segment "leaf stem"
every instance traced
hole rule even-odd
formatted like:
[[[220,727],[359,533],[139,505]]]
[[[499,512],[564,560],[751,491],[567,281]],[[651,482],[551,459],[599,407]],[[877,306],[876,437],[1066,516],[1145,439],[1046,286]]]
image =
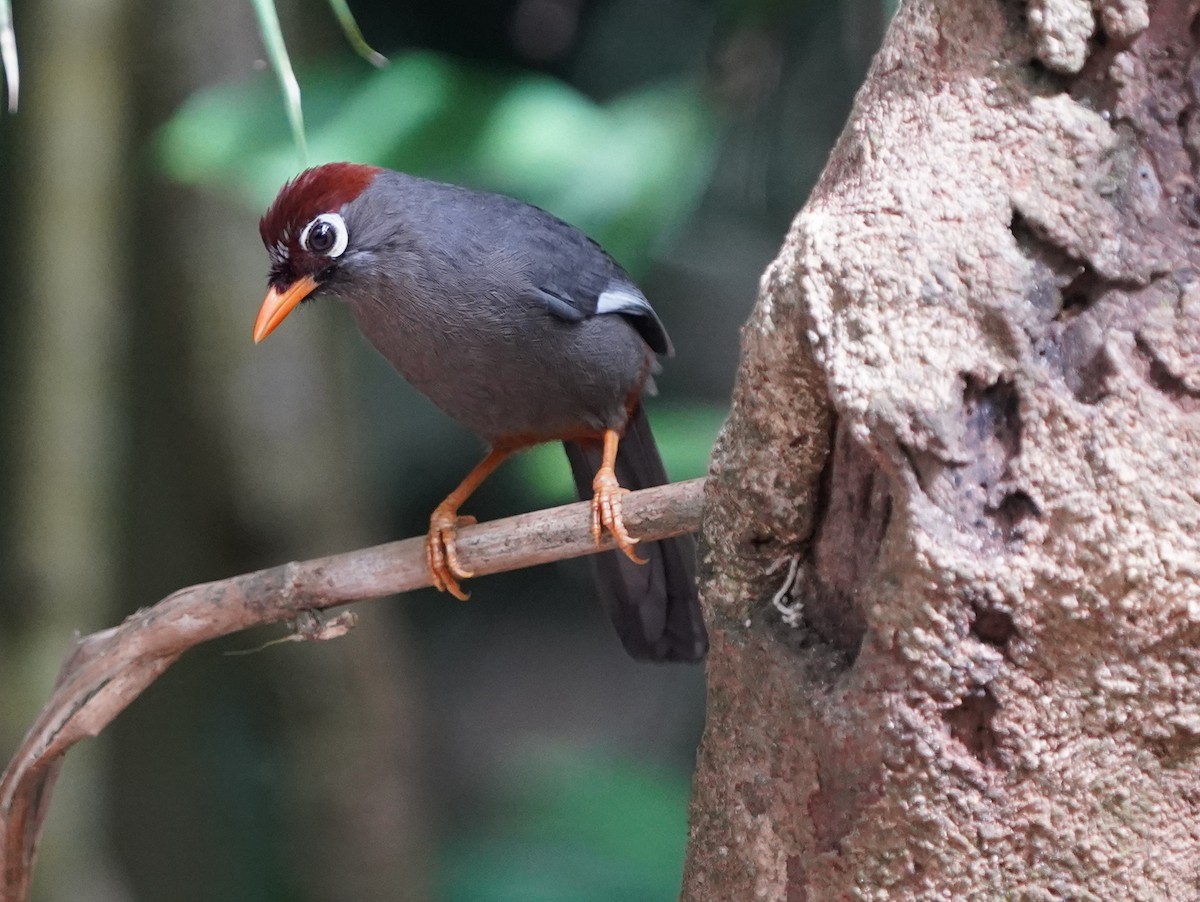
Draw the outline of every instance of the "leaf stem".
[[[283,91],[287,114],[302,167],[307,165],[308,158],[300,90],[287,50],[276,8],[273,0],[253,0],[253,6],[269,61]]]

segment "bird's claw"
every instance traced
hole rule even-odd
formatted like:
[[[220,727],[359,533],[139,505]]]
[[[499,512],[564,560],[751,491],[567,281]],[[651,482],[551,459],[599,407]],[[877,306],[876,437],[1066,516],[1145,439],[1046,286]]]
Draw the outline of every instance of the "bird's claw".
[[[623,521],[622,498],[629,490],[621,487],[612,468],[602,467],[597,473],[593,483],[592,516],[591,531],[596,544],[600,545],[605,529],[611,534],[617,547],[635,563],[645,564],[646,560],[637,555],[634,547],[640,540],[629,536]]]
[[[463,526],[475,524],[477,519],[472,516],[459,516],[456,511],[438,507],[431,516],[430,529],[426,538],[426,557],[432,583],[438,590],[448,592],[459,600],[467,600],[470,594],[462,590],[458,580],[473,577],[473,572],[462,567],[458,560],[456,542],[458,529]]]

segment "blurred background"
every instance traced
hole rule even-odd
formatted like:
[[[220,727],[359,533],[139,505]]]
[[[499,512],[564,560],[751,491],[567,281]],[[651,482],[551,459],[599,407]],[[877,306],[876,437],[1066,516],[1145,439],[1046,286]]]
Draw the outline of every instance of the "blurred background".
[[[310,303],[257,349],[249,338],[268,270],[256,219],[300,163],[248,0],[14,0],[23,76],[20,114],[0,117],[3,299],[0,315],[0,758],[6,759],[48,693],[74,633],[97,631],[186,584],[425,532],[429,512],[479,458],[481,445],[407,386],[369,348],[336,303]],[[40,902],[316,902],[320,900],[673,900],[685,850],[688,782],[703,719],[703,669],[630,662],[595,600],[586,562],[572,562],[473,581],[467,604],[427,591],[358,606],[360,626],[336,642],[261,646],[283,630],[238,635],[188,654],[96,740],[71,752],[52,807],[34,889]],[[678,355],[666,365],[649,412],[673,478],[702,475],[733,384],[739,334],[761,276],[823,164],[891,11],[884,0],[354,0],[360,28],[391,65],[375,70],[352,52],[322,0],[297,0],[278,7],[304,96],[310,163],[349,158],[521,196],[591,232],[640,282],[670,330]],[[489,519],[567,500],[571,486],[563,453],[553,445],[510,463],[470,501],[468,512]]]

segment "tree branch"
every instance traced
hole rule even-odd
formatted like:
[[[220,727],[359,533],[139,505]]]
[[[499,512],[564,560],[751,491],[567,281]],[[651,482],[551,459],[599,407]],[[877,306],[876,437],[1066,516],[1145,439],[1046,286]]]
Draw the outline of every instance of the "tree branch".
[[[141,609],[115,627],[79,639],[65,661],[52,696],[31,727],[0,780],[0,902],[26,902],[37,843],[61,760],[70,746],[101,731],[190,647],[248,628],[293,619],[300,614],[429,586],[422,536],[378,546],[268,569],[181,589],[149,608]],[[457,541],[461,564],[479,576],[585,555],[613,547],[608,539],[597,548],[590,534],[590,503],[583,502],[463,528]],[[624,498],[625,523],[634,537],[651,541],[694,531],[699,527],[704,480],[697,479],[631,493]]]

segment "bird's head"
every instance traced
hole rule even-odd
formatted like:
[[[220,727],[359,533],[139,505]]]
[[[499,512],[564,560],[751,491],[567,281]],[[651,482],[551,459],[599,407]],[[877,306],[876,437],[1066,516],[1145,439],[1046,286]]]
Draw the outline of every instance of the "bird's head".
[[[381,170],[376,167],[349,163],[330,163],[306,170],[284,186],[260,222],[260,234],[271,260],[269,291],[256,319],[253,336],[256,344],[272,332],[299,303],[318,289],[336,272],[343,256],[353,245],[343,213],[367,188]]]

